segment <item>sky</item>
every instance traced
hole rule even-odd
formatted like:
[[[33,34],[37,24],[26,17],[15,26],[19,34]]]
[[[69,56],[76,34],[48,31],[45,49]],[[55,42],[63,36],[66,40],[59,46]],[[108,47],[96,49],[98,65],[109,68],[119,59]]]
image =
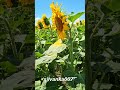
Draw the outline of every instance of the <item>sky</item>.
[[[72,12],[76,13],[81,12],[85,12],[85,0],[39,0],[35,0],[35,21],[36,21],[43,16],[42,15],[42,14],[46,14],[47,17],[50,17],[52,14],[50,7],[50,4],[54,1],[54,3],[58,2],[59,5],[62,4],[62,7],[61,7],[63,11],[64,11],[68,14],[70,14]],[[80,21],[81,20],[85,19],[85,15],[84,15],[80,17]]]

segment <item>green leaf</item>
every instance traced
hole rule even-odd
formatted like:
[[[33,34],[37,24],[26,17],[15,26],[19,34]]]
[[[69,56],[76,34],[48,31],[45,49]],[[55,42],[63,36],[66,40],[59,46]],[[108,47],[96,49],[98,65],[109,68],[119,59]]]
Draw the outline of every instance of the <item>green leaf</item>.
[[[50,63],[56,58],[58,53],[62,52],[66,47],[66,44],[62,44],[58,45],[53,44],[47,49],[49,50],[46,50],[43,54],[44,56],[36,60],[36,66],[43,63]]]
[[[35,52],[35,56],[39,58],[40,57],[43,55],[39,52]]]
[[[25,88],[28,87],[28,85],[30,85],[34,79],[34,77],[31,77],[34,76],[34,70],[31,70],[29,69],[29,70],[23,70],[23,71],[20,71],[15,73],[14,74],[12,73],[12,75],[4,79],[4,80],[1,80],[1,84],[0,84],[0,90],[25,90],[23,89],[24,86]],[[26,84],[27,86],[25,87]],[[22,88],[22,89],[21,89]],[[40,90],[40,89],[39,89]]]
[[[44,63],[51,63],[57,56],[57,54],[50,54],[52,55],[47,56],[49,55],[46,55],[36,60],[35,61],[35,65],[37,69],[37,65]]]
[[[36,90],[40,89],[41,81],[39,80],[40,81],[35,81],[35,90]]]
[[[119,11],[120,9],[120,0],[110,0],[109,2],[109,0],[105,3],[106,7],[107,7],[113,11]]]
[[[66,50],[66,44],[62,44],[59,46],[60,45],[56,46],[52,45],[48,48],[49,49],[45,51],[44,54],[47,55],[54,53],[59,53],[63,51],[65,48]]]
[[[70,55],[67,55],[62,58],[58,60],[55,61],[57,62],[64,63],[65,60],[69,58],[67,57]]]
[[[65,70],[63,73],[64,76],[67,77],[74,77],[76,73],[71,70]]]
[[[77,30],[80,31],[85,31],[85,27],[86,26],[82,25],[78,27]]]
[[[40,81],[35,81],[35,90],[45,90],[46,88],[46,82],[44,81],[41,85],[41,81],[39,80]]]
[[[34,38],[33,40],[34,34],[31,33],[26,36],[24,41],[26,42],[24,43],[35,43]]]
[[[3,14],[4,12],[4,10],[3,6],[0,6],[0,14]]]
[[[0,66],[5,69],[7,73],[12,73],[16,71],[17,70],[16,66],[15,66],[11,63],[8,61],[4,61],[6,62],[1,62]]]
[[[80,41],[84,41],[85,39],[85,35],[82,35],[82,39],[81,37]]]
[[[76,14],[71,16],[71,14],[68,19],[72,22],[73,22],[83,15],[84,13],[85,12],[80,12]]]
[[[48,81],[44,80],[41,85],[41,81],[39,80],[40,81],[35,81],[35,90],[46,90],[46,85]]]
[[[83,72],[80,73],[75,75],[77,78],[75,80],[76,84],[77,83],[85,84],[85,73]]]

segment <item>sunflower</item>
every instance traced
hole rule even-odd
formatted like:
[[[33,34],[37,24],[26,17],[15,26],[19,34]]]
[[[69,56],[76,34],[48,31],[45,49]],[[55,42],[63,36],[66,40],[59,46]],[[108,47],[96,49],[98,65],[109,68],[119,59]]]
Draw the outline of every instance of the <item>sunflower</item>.
[[[49,20],[48,19],[45,14],[42,16],[42,17],[41,21],[43,25],[44,28],[49,28],[50,24]]]
[[[38,28],[41,29],[43,28],[43,25],[41,20],[42,19],[38,20],[37,25]]]
[[[12,1],[10,0],[6,0],[7,7],[12,7],[13,5]]]
[[[61,12],[60,7],[62,7],[57,5],[59,4],[54,4],[54,1],[51,5],[50,3],[50,7],[52,11],[52,26],[56,29],[58,34],[58,38],[63,40],[66,36],[65,31],[65,30],[69,30],[67,19],[67,16],[63,14],[65,13]]]
[[[85,25],[85,20],[82,20],[82,25]]]

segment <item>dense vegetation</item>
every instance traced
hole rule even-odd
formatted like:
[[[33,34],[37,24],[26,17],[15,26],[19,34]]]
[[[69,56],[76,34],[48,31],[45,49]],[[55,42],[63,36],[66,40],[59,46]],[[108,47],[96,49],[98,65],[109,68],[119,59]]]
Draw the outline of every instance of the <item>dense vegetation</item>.
[[[34,41],[34,11],[34,1],[32,0],[27,1],[25,0],[0,0],[0,90],[19,90],[32,89],[34,86],[34,59],[34,46],[35,48]]]
[[[120,63],[120,42],[120,5],[120,1],[118,0],[103,0],[105,1],[99,0],[88,0],[88,2],[86,4],[86,32],[85,30],[86,36],[86,61],[90,62],[86,64],[86,70],[88,70],[86,74],[86,90],[119,90],[120,88]]]

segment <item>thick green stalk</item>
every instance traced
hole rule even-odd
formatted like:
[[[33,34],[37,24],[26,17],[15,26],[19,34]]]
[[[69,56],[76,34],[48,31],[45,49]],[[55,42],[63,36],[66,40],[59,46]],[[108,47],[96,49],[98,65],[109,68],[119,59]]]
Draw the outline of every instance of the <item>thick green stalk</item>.
[[[51,38],[53,38],[53,34],[51,24],[50,27]]]
[[[73,22],[72,25],[69,31],[70,31],[69,43],[70,43],[69,47],[70,55],[71,67],[73,69],[74,69],[73,62],[74,62],[73,57],[73,42],[72,33],[71,28],[72,30]]]
[[[8,31],[10,36],[11,44],[13,53],[15,58],[18,59],[18,56],[16,47],[14,37],[12,33],[11,29],[7,20],[2,17],[0,17],[0,18],[4,20]]]

